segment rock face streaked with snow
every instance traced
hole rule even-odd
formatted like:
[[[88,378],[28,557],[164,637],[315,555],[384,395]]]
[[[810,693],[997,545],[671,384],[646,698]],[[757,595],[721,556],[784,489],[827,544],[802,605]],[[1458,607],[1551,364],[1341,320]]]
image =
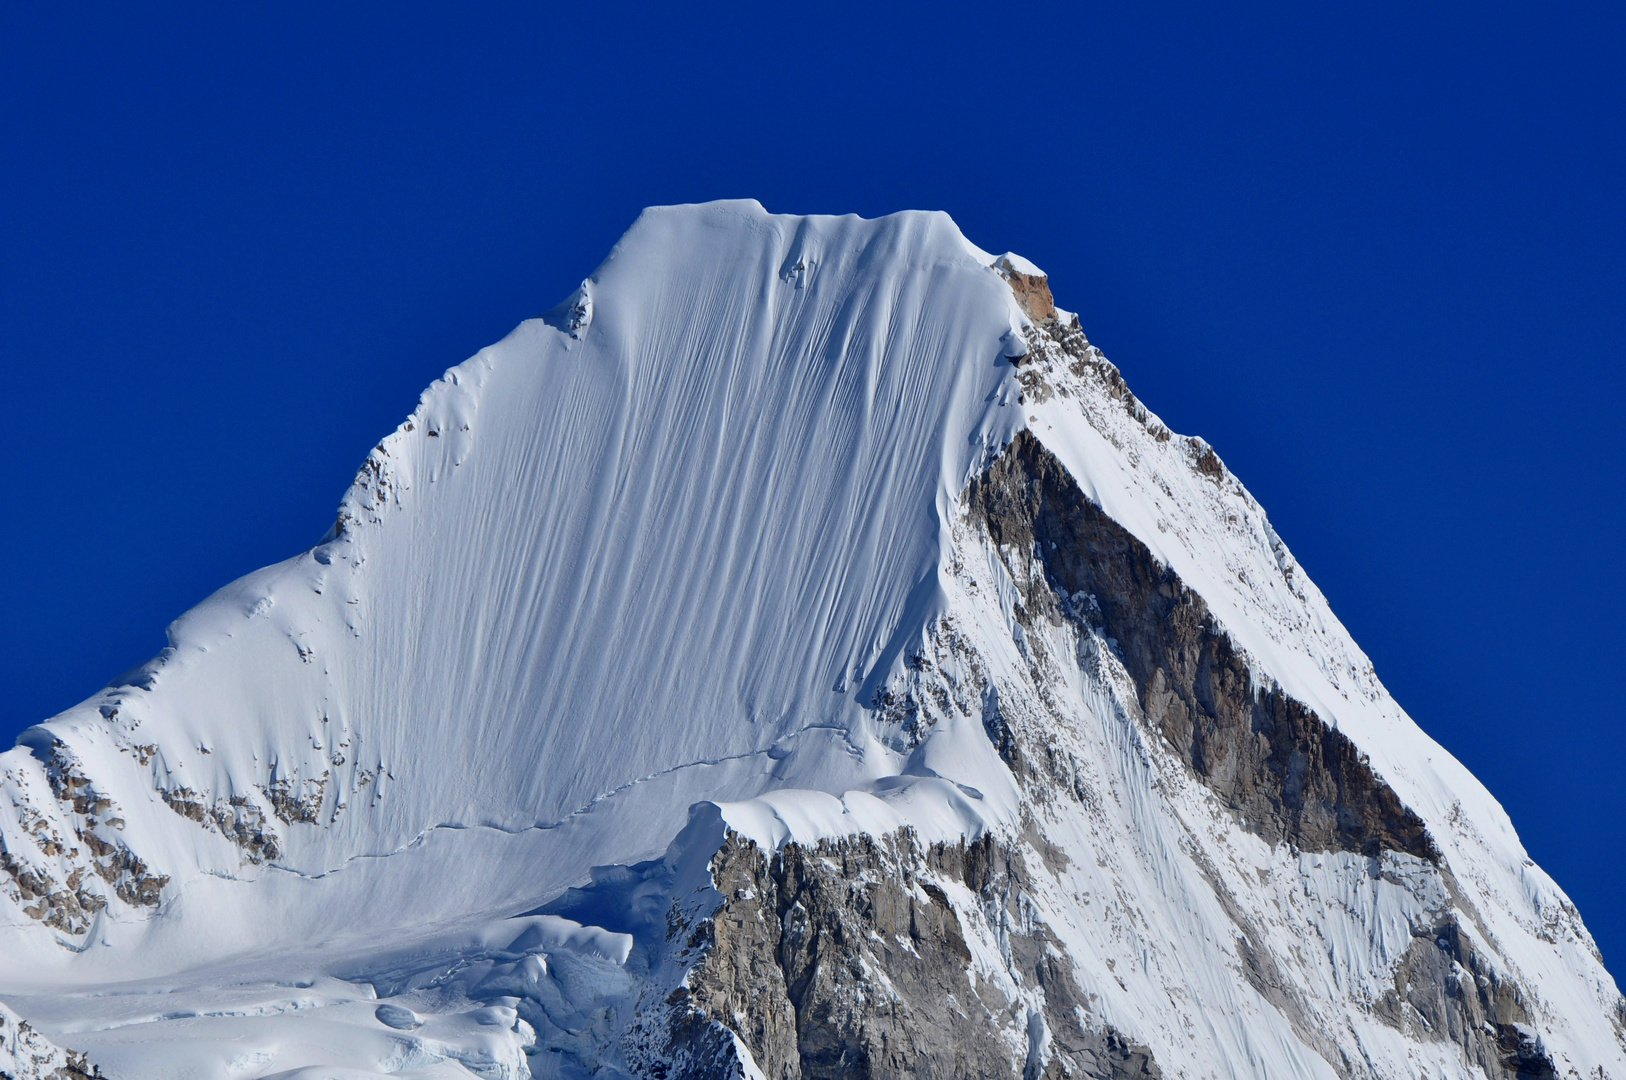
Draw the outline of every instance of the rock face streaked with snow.
[[[747,202],[648,210],[568,301],[447,373],[368,458],[321,545],[228,586],[174,623],[166,651],[119,685],[33,729],[0,762],[0,990],[48,1070],[28,1072],[9,1011],[0,1074],[131,1077],[1176,1077],[1626,1077],[1626,1009],[1574,907],[1529,859],[1495,799],[1400,710],[1247,492],[1204,441],[1173,434],[1137,401],[1028,262],[974,248],[944,214],[786,218]]]

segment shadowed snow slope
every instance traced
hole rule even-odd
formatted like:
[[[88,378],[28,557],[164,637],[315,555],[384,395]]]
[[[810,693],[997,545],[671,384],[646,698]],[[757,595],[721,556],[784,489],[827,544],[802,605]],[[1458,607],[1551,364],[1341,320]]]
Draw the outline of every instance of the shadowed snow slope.
[[[665,920],[698,924],[723,902],[706,875],[727,830],[764,853],[862,835],[953,847],[989,836],[1053,876],[1029,889],[1082,1001],[1075,1022],[1032,995],[972,874],[923,869],[969,951],[967,986],[1003,985],[986,1046],[1011,1048],[1014,1075],[1074,1067],[1060,1023],[1093,1033],[1089,1061],[1150,1060],[1173,1075],[1400,1074],[1424,1062],[1438,1073],[1542,1075],[1541,1068],[1623,1076],[1619,996],[1564,895],[1528,861],[1496,801],[1401,712],[1246,493],[1202,441],[1173,436],[1127,392],[1026,260],[981,252],[941,213],[801,218],[731,202],[647,210],[573,297],[447,373],[368,458],[320,546],[229,585],[175,622],[166,652],[120,684],[28,732],[0,763],[0,993],[43,1031],[121,1076],[289,1075],[317,1067],[427,1076],[497,1076],[670,1068],[701,1074],[820,1074],[807,1030],[788,1049],[717,1014],[689,1013],[727,1036],[704,1052],[642,1016],[703,962],[662,945]],[[968,515],[965,493],[1027,433],[1033,460],[1065,471],[1060,497],[1089,501],[1165,579],[1162,595],[1199,597],[1255,699],[1289,698],[1320,745],[1353,747],[1337,782],[1377,790],[1428,838],[1405,851],[1321,852],[1291,834],[1266,844],[1197,758],[1184,762],[1154,734],[1164,683],[1145,683],[1089,595],[1069,593],[1034,524]],[[1148,911],[1191,889],[1220,891],[1181,917],[1214,950],[1210,975],[1184,981],[1249,1016],[1221,1038],[1159,1028],[1169,991],[1151,989],[1157,947],[1197,955],[1143,919],[1141,972],[1107,958],[1126,930],[1090,923],[1082,869],[1108,865],[1105,832],[1122,839]],[[1448,925],[1466,935],[1449,978],[1517,988],[1471,1017],[1492,1034],[1442,1036],[1401,984],[1427,967],[1408,947]],[[1230,942],[1275,920],[1290,935],[1311,924],[1362,958],[1289,959],[1290,942],[1271,943],[1290,1002],[1274,998]],[[1077,810],[1058,812],[1029,765],[1046,729],[1111,792],[1112,811],[1079,780]],[[1208,843],[1243,851],[1251,887],[1221,886]],[[1377,1019],[1322,1038],[1307,1019],[1346,1008]],[[1261,886],[1275,865],[1299,884],[1291,902]],[[994,539],[1020,526],[1031,552]]]

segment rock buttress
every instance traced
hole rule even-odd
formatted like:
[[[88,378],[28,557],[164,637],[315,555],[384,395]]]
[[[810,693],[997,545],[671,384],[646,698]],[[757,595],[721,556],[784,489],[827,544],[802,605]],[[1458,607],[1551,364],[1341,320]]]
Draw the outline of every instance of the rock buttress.
[[[870,1078],[1097,1078],[1101,1080],[1153,1080],[1161,1074],[1148,1051],[1103,1022],[1086,1027],[1087,1002],[1073,980],[1070,961],[1042,926],[1010,935],[1010,974],[1026,993],[1015,1001],[975,974],[963,919],[994,919],[1018,905],[1025,874],[1021,855],[988,837],[965,845],[923,847],[906,831],[883,838],[859,836],[807,846],[792,843],[770,856],[751,841],[732,836],[713,860],[713,877],[725,900],[709,922],[710,947],[688,979],[687,1005],[738,1034],[768,1080],[866,1080]],[[978,898],[978,911],[958,911],[943,887],[948,881],[965,886]]]
[[[967,507],[1000,551],[1037,552],[1048,588],[1028,587],[1022,599],[1027,613],[1074,619],[1104,638],[1111,639],[1136,686],[1143,715],[1177,751],[1201,781],[1254,831],[1273,842],[1286,841],[1305,851],[1349,851],[1371,855],[1390,848],[1438,863],[1439,853],[1422,822],[1375,773],[1349,738],[1278,688],[1257,685],[1245,661],[1203,601],[1137,539],[1086,497],[1058,460],[1030,433],[1022,430],[988,469],[972,480],[965,495]],[[1026,582],[1029,576],[1012,572],[1013,581]]]

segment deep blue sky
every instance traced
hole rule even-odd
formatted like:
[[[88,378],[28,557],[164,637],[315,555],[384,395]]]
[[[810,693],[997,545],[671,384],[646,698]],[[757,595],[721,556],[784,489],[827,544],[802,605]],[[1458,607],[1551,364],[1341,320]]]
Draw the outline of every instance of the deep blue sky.
[[[0,706],[0,736],[65,708],[162,646],[164,624],[221,583],[314,543],[363,456],[441,371],[568,294],[645,204],[753,195],[774,211],[882,213],[906,207],[947,209],[978,245],[1030,256],[1143,399],[1179,431],[1205,435],[1257,495],[1403,705],[1503,800],[1532,853],[1575,898],[1615,971],[1626,971],[1626,741],[1622,734],[1622,340],[1626,335],[1626,38],[1618,5],[1283,5],[1277,9],[1027,3],[978,8],[773,5],[647,7],[498,5],[171,5],[165,15],[59,4],[0,10],[0,370],[6,447],[0,646],[11,670]]]

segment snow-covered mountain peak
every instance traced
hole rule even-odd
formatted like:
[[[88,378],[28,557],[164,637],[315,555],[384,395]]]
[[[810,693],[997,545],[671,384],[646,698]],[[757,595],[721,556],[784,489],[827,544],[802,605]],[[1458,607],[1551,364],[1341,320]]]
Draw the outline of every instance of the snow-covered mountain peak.
[[[134,1075],[292,1075],[305,1066],[448,1075],[987,1075],[1622,1075],[1626,1013],[1573,907],[1526,856],[1496,801],[1400,710],[1254,501],[1206,442],[1174,434],[1133,396],[1029,261],[976,248],[944,213],[797,218],[741,201],[648,209],[572,296],[445,374],[368,457],[317,547],[231,584],[174,622],[166,652],[119,685],[29,731],[0,764],[0,916],[9,957],[0,992],[46,1036]],[[176,1002],[213,1020],[177,1029]]]

